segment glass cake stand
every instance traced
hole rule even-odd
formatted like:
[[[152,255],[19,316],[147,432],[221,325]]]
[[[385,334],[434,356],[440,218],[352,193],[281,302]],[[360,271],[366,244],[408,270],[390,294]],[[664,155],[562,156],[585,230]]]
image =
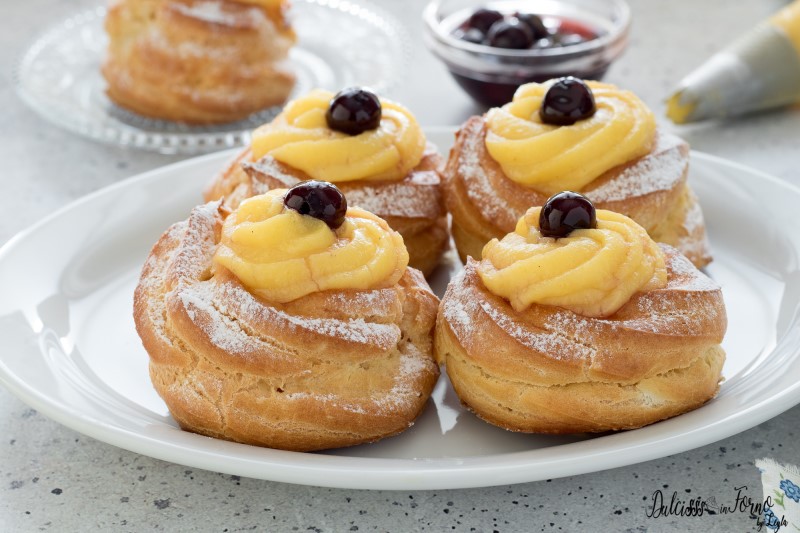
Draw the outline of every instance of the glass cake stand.
[[[176,122],[146,118],[115,105],[105,94],[105,81],[99,70],[107,47],[107,37],[103,27],[106,7],[97,7],[70,17],[43,33],[23,56],[14,75],[18,94],[30,107],[47,120],[71,131],[101,142],[172,154],[196,154],[238,146],[248,141],[251,130],[273,118],[283,106],[267,108],[240,121],[210,126],[193,126]],[[391,15],[362,1],[336,0],[294,0],[291,14],[298,41],[289,56],[298,80],[290,99],[315,87],[337,91],[346,86],[363,85],[385,94],[402,78],[410,57],[409,39],[402,25]]]

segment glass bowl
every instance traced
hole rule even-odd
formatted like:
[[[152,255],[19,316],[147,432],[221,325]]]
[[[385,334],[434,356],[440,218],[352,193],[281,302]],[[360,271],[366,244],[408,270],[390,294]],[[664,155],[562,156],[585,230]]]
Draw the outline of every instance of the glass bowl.
[[[630,9],[625,0],[436,0],[426,6],[423,15],[425,26],[425,42],[434,55],[443,61],[456,81],[474,100],[486,106],[498,106],[510,101],[517,87],[523,83],[545,81],[549,79],[570,75],[586,79],[600,80],[611,63],[619,57],[627,46],[631,17]],[[598,37],[576,44],[548,48],[506,49],[471,43],[457,38],[453,35],[477,8],[494,9],[504,14],[523,13],[535,13],[545,19],[558,20],[591,29]]]

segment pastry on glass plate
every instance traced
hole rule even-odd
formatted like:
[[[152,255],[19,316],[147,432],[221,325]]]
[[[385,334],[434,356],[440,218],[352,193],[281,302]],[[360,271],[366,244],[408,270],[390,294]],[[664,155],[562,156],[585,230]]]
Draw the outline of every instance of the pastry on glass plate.
[[[253,131],[251,144],[223,172],[216,176],[205,192],[206,202],[223,198],[225,207],[234,208],[245,198],[276,188],[286,188],[308,179],[322,180],[335,183],[347,197],[349,202],[376,214],[402,235],[410,256],[410,265],[428,275],[436,266],[449,240],[447,218],[441,193],[440,169],[443,161],[433,145],[429,143],[412,113],[400,104],[378,97],[368,89],[350,88],[336,94],[318,89],[292,101],[273,121]]]
[[[116,0],[110,7],[104,24],[109,37],[108,55],[102,68],[109,98],[122,107],[148,117],[197,124],[213,124],[240,120],[259,110],[284,103],[295,85],[295,76],[287,62],[288,53],[296,38],[286,15],[289,3],[285,0]]]
[[[530,208],[510,234],[487,243],[480,261],[469,257],[464,272],[452,281],[439,307],[434,348],[462,402],[484,420],[507,429],[521,432],[570,433],[633,429],[695,409],[714,397],[718,391],[725,354],[720,345],[728,324],[721,289],[672,246],[655,243],[639,225],[624,215],[595,208],[586,198],[574,192],[557,193],[542,207]]]
[[[694,194],[687,183],[689,148],[684,141],[658,128],[652,113],[637,96],[612,85],[569,77],[520,86],[511,103],[470,119],[459,130],[444,172],[444,194],[447,207],[453,218],[452,233],[461,258],[478,257],[486,243],[513,230],[517,221],[531,206],[541,206],[553,193],[572,189],[587,196],[600,208],[625,214],[644,227],[654,240],[674,246],[700,268],[711,260],[702,212]]]
[[[216,201],[195,208],[187,220],[174,225],[158,240],[145,264],[135,294],[134,313],[137,330],[150,357],[150,379],[181,428],[204,435],[273,448],[303,451],[340,447],[375,441],[407,429],[423,409],[440,372],[432,356],[432,337],[438,301],[419,272],[407,266],[408,255],[400,235],[372,213],[348,206],[338,189],[329,183],[308,182],[287,191],[277,189],[248,199],[230,213]]]

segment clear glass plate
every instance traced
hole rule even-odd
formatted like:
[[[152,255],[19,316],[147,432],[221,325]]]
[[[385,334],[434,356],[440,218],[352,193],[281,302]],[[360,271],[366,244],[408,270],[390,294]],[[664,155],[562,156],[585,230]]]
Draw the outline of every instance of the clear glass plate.
[[[251,129],[268,121],[280,111],[280,106],[265,109],[241,121],[211,126],[191,126],[180,123],[146,118],[121,108],[107,98],[100,68],[107,46],[107,37],[103,27],[106,7],[98,7],[71,17],[45,32],[25,53],[15,74],[17,90],[22,99],[44,118],[66,129],[101,142],[167,153],[202,153],[241,145],[247,142]],[[289,56],[298,78],[292,97],[318,87],[334,90],[353,85],[365,85],[385,94],[400,79],[409,62],[410,48],[408,36],[400,23],[385,12],[364,2],[357,3],[346,0],[294,0],[291,15],[299,39]]]
[[[423,413],[405,433],[376,443],[317,453],[288,452],[223,441],[181,431],[150,383],[147,355],[135,330],[132,312],[134,287],[151,246],[171,223],[183,219],[201,199],[197,176],[213,176],[237,153],[230,151],[187,160],[120,182],[71,204],[8,242],[0,251],[0,383],[44,415],[88,436],[135,452],[193,467],[255,478],[332,487],[394,490],[464,488],[527,482],[618,467],[674,454],[722,439],[754,426],[800,403],[800,241],[796,219],[800,189],[756,171],[700,153],[692,153],[690,179],[705,213],[714,260],[706,271],[723,287],[729,328],[722,346],[727,352],[720,395],[697,410],[637,430],[597,435],[533,435],[509,432],[487,424],[463,408],[444,374]],[[431,279],[432,288],[441,296],[449,280],[462,266],[452,253]],[[451,129],[427,129],[427,138],[446,152],[454,137]]]

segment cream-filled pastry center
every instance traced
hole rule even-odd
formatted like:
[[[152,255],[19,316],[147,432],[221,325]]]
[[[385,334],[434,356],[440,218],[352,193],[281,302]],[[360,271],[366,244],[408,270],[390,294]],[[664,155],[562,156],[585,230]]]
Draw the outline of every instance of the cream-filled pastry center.
[[[523,311],[533,304],[559,306],[588,317],[603,317],[611,315],[624,305],[637,292],[666,287],[667,275],[663,253],[642,227],[624,215],[604,210],[596,210],[597,228],[573,230],[567,237],[556,238],[544,237],[539,230],[540,206],[530,209],[518,222],[515,231],[498,240],[494,239],[485,246],[482,260],[478,266],[478,274],[489,291],[508,300],[516,311]]]
[[[384,220],[359,208],[349,208],[343,224],[335,230],[322,221],[285,207],[283,201],[286,190],[277,189],[246,200],[224,221],[220,242],[214,257],[214,263],[231,271],[251,292],[271,302],[284,303],[318,291],[341,289],[372,289],[390,287],[398,283],[408,264],[408,253],[399,234],[389,228]]]

